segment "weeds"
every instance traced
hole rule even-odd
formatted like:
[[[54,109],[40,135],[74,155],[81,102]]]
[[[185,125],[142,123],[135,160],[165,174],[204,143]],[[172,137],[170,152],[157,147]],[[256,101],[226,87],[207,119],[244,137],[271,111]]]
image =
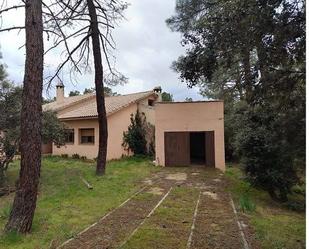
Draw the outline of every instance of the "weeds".
[[[61,157],[64,158],[68,158],[68,154],[61,154]]]
[[[3,219],[7,219],[9,217],[11,210],[12,206],[10,205],[8,205],[4,207],[0,212],[0,218]]]
[[[251,212],[255,211],[256,207],[255,203],[253,201],[247,193],[242,194],[239,198],[239,204],[240,208],[242,211],[243,212]]]
[[[249,219],[249,222],[254,228],[257,238],[261,244],[261,249],[268,249],[272,248],[277,249],[298,249],[305,248],[305,233],[306,229],[305,214],[306,213],[300,210],[305,210],[305,200],[303,186],[295,187],[289,197],[290,201],[284,204],[280,204],[275,202],[270,198],[268,193],[260,189],[253,188],[243,177],[241,169],[234,164],[233,167],[227,167],[226,177],[230,180],[230,184],[227,190],[231,192],[234,198],[239,201],[239,207],[244,212],[252,212],[248,215]]]

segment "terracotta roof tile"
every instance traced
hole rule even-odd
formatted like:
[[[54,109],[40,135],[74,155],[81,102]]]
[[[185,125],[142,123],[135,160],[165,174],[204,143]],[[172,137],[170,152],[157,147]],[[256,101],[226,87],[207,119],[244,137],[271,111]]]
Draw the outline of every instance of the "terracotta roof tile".
[[[78,95],[79,96],[66,97],[62,102],[58,102],[56,101],[46,104],[42,105],[43,111],[51,110],[56,111],[62,110],[70,106],[75,104],[87,100],[85,99],[90,99],[95,97],[95,94],[93,93],[88,93],[90,94]]]
[[[97,117],[97,108],[95,94],[86,94],[86,95],[70,97],[66,98],[62,103],[53,102],[43,106],[43,110],[49,110],[60,111],[61,109],[61,114],[58,115],[58,118],[63,119],[70,119],[88,117]],[[152,91],[146,91],[148,92],[143,92],[125,95],[106,97],[105,102],[107,115],[109,115],[140,100],[149,97],[155,93]],[[64,110],[68,107],[68,111]],[[73,106],[76,105],[76,108]]]

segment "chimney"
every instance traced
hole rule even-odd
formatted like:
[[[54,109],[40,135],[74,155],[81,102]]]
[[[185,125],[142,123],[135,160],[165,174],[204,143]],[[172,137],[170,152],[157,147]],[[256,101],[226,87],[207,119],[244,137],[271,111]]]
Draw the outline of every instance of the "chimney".
[[[59,82],[56,86],[56,102],[63,102],[64,100],[64,86],[62,82]]]
[[[162,102],[162,90],[161,86],[158,86],[153,89],[154,92],[157,96],[157,102]]]

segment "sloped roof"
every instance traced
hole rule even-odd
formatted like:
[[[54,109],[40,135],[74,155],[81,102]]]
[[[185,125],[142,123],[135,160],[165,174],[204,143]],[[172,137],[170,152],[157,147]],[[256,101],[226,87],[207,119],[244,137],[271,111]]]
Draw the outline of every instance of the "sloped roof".
[[[73,119],[78,118],[97,117],[97,108],[95,94],[91,93],[92,94],[86,94],[81,96],[77,96],[65,98],[63,102],[59,103],[55,102],[50,103],[43,106],[43,110],[49,110],[60,111],[61,109],[61,114],[57,115],[59,119]],[[154,95],[154,91],[149,91],[145,92],[142,92],[131,94],[116,96],[105,97],[105,102],[107,115],[110,115],[128,106],[152,95]],[[70,107],[67,112],[65,109],[69,107]],[[76,105],[76,108],[73,107]]]
[[[69,97],[64,98],[64,100],[60,102],[55,101],[50,103],[44,104],[42,107],[44,112],[45,111],[49,110],[56,111],[62,110],[68,107],[84,101],[88,99],[95,98],[95,93],[91,93],[87,94],[81,95]]]

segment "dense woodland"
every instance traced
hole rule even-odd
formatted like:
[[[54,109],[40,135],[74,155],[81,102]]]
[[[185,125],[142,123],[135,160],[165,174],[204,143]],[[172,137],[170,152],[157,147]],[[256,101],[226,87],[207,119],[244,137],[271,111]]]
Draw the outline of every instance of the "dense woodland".
[[[274,199],[285,201],[292,186],[298,183],[305,171],[305,1],[293,0],[277,0],[273,1],[265,0],[231,1],[217,0],[178,0],[176,6],[176,14],[168,19],[167,23],[171,30],[182,34],[182,43],[186,50],[185,55],[179,57],[173,64],[173,68],[180,74],[180,78],[190,87],[199,86],[202,95],[209,98],[225,100],[225,130],[226,160],[231,161],[241,161],[247,176],[251,183],[268,191]]]

